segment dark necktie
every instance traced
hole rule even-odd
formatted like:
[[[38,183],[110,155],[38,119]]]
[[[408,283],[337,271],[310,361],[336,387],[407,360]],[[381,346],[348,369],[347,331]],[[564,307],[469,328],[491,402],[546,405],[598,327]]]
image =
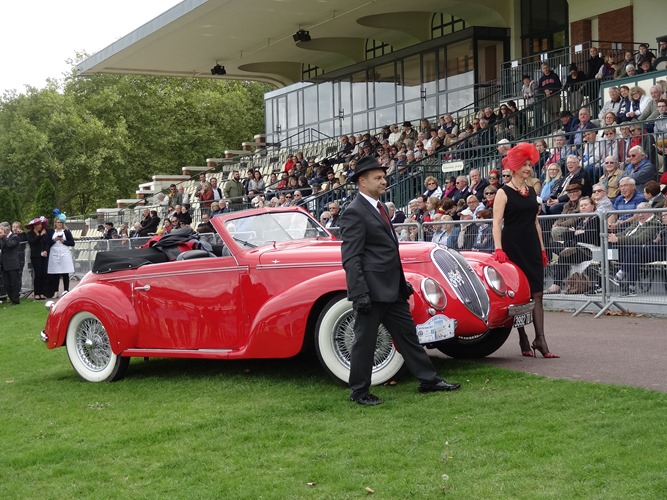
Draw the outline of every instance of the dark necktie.
[[[393,231],[393,227],[380,201],[378,201],[377,204],[377,208],[378,208],[383,219],[391,230]]]

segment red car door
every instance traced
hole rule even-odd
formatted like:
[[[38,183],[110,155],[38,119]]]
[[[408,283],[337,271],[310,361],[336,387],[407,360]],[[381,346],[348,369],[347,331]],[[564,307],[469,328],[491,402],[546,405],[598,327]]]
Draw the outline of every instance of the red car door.
[[[247,270],[238,266],[234,258],[227,256],[178,261],[148,266],[139,269],[132,287],[133,302],[141,327],[137,348],[178,349],[238,349],[246,343],[243,334],[247,321],[244,309],[242,292],[239,285],[241,277]]]

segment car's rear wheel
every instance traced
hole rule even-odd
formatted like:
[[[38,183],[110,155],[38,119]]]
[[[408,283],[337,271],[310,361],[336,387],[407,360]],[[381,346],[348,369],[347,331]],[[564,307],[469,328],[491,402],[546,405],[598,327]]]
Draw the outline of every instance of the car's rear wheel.
[[[342,293],[329,301],[320,315],[315,331],[315,345],[318,358],[328,373],[343,384],[347,384],[349,379],[351,347],[354,341],[354,323],[355,319],[352,304]],[[376,345],[372,377],[372,385],[378,385],[388,382],[398,374],[404,363],[403,358],[395,348],[390,335],[384,326],[380,324]]]
[[[512,328],[493,328],[480,335],[468,337],[458,337],[438,343],[434,346],[443,353],[454,358],[480,358],[488,356],[498,350],[505,342],[509,336]]]
[[[130,361],[130,357],[121,357],[113,353],[107,332],[101,321],[94,315],[88,312],[80,312],[73,316],[67,329],[66,346],[68,357],[74,369],[81,378],[90,382],[114,381],[123,377]]]

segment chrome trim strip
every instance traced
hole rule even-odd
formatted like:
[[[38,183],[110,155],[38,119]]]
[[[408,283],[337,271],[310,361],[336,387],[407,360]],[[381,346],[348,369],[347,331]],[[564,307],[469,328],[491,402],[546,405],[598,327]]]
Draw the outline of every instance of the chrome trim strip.
[[[531,300],[529,303],[517,305],[510,305],[508,308],[508,315],[513,316],[527,313],[533,311],[536,304]]]

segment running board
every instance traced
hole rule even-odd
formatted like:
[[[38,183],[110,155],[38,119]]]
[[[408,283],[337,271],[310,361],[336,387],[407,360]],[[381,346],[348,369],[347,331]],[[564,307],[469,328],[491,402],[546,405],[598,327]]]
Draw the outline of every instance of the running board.
[[[119,355],[122,357],[143,357],[147,358],[151,357],[168,358],[210,359],[227,359],[233,357],[237,357],[241,351],[232,349],[198,349],[194,350],[184,349],[154,349],[150,348],[146,349],[132,348],[124,351]]]

